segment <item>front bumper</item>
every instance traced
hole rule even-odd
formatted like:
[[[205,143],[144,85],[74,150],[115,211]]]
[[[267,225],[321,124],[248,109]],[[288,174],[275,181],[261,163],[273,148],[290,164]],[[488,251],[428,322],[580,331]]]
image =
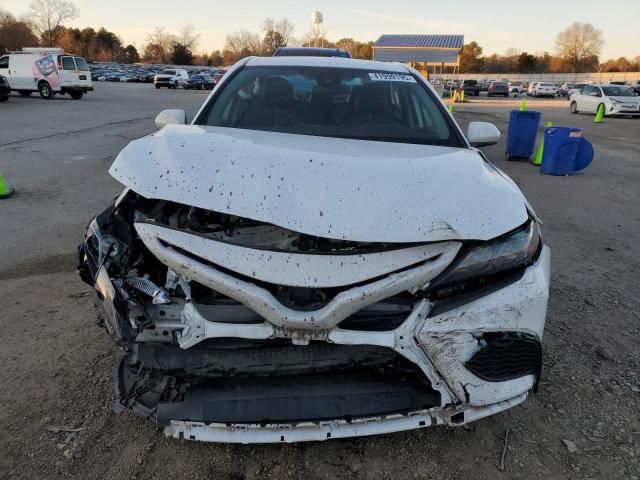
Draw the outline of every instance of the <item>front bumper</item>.
[[[609,104],[607,111],[607,115],[635,116],[640,115],[640,105],[626,104],[628,105],[622,104]]]
[[[486,346],[485,335],[507,332],[512,335],[525,335],[542,341],[549,289],[549,248],[543,247],[537,261],[519,275],[500,285],[454,300],[434,302],[424,299],[415,303],[406,318],[397,328],[385,332],[342,329],[335,315],[349,315],[344,309],[360,295],[365,297],[375,294],[373,290],[360,290],[352,297],[347,295],[321,315],[312,318],[319,328],[295,328],[305,321],[304,315],[285,321],[292,312],[282,309],[245,283],[171,252],[163,251],[159,247],[151,250],[167,266],[189,272],[190,278],[206,284],[214,283],[217,290],[231,296],[236,291],[241,292],[242,303],[259,313],[262,320],[245,324],[225,324],[211,320],[204,307],[189,302],[139,334],[136,341],[161,341],[165,331],[176,333],[180,347],[187,351],[210,340],[229,339],[260,341],[286,339],[303,349],[311,342],[333,345],[380,347],[394,352],[410,362],[419,370],[438,397],[438,403],[425,408],[380,414],[317,419],[297,418],[284,421],[259,420],[228,422],[207,414],[205,408],[181,412],[178,404],[174,416],[161,418],[157,409],[147,407],[134,394],[136,385],[125,385],[121,374],[118,380],[117,405],[131,409],[139,415],[164,428],[166,436],[196,440],[237,443],[295,442],[379,434],[443,424],[461,425],[512,407],[524,401],[538,380],[534,372],[504,381],[489,381],[476,376],[468,367],[468,362]],[[102,299],[109,331],[120,344],[132,341],[126,332],[127,320],[118,316],[118,290],[102,270],[95,285]],[[384,295],[409,288],[411,283],[421,283],[428,273],[424,268],[407,270],[390,281],[386,280]],[[171,409],[184,398],[179,396],[169,399]],[[202,405],[210,401],[205,398]]]

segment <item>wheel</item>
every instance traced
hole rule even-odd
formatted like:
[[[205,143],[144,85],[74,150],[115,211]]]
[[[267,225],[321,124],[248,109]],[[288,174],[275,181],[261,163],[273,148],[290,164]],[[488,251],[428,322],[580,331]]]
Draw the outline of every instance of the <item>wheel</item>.
[[[577,107],[577,103],[576,101],[572,101],[570,105],[570,113],[574,114],[578,114],[579,112]]]
[[[83,98],[84,93],[80,91],[81,92],[73,91],[75,92],[70,92],[70,94],[71,98],[75,100],[79,100]]]
[[[45,82],[43,82],[39,85],[38,89],[40,96],[44,99],[48,99],[52,98],[53,94],[53,93],[49,84]]]
[[[28,90],[18,90],[18,93],[22,96],[27,97],[31,95],[32,91]]]
[[[9,98],[9,96],[0,96],[0,103],[2,102],[6,102]]]
[[[504,96],[506,98],[508,98],[509,94],[507,93],[505,93]]]
[[[155,84],[155,88],[158,89],[160,89],[160,85],[159,84]]]
[[[476,97],[480,95],[480,94],[479,90],[478,92],[474,92],[474,96],[476,96]]]

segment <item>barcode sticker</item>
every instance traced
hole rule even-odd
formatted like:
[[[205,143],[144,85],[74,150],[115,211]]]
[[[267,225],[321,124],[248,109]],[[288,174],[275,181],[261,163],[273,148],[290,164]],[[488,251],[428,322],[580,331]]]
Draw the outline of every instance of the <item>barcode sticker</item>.
[[[417,83],[414,77],[410,75],[401,74],[395,73],[369,73],[369,76],[372,81],[393,81],[402,82]]]
[[[569,136],[571,137],[569,138],[580,138],[582,132],[580,131],[572,131],[574,132],[570,132]]]

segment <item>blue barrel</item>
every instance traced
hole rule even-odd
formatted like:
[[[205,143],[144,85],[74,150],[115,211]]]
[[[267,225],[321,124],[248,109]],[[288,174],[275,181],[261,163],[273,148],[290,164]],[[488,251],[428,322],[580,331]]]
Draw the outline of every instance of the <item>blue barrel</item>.
[[[582,129],[578,128],[564,127],[547,127],[544,131],[544,150],[541,165],[541,172],[546,174],[555,175],[571,175],[582,167],[577,163],[582,137]]]
[[[528,159],[533,154],[538,129],[540,124],[541,116],[541,112],[529,111],[524,111],[512,110],[510,114],[508,129],[506,155],[507,159],[518,158]]]

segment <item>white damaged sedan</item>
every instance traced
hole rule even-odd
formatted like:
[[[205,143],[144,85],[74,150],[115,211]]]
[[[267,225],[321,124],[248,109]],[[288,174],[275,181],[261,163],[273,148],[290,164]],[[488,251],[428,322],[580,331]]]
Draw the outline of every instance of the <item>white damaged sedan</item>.
[[[248,443],[293,442],[379,434],[443,424],[460,425],[504,410],[523,402],[540,381],[543,335],[549,288],[549,249],[542,242],[538,219],[515,183],[488,161],[476,147],[497,143],[500,134],[493,125],[472,121],[465,137],[431,86],[416,71],[404,65],[338,58],[279,57],[244,59],[231,68],[189,125],[183,110],[164,111],[155,119],[160,131],[129,144],[116,159],[109,173],[126,187],[112,205],[92,221],[78,252],[80,276],[95,287],[101,308],[99,320],[124,352],[115,377],[116,403],[159,426],[170,436],[203,441]]]

